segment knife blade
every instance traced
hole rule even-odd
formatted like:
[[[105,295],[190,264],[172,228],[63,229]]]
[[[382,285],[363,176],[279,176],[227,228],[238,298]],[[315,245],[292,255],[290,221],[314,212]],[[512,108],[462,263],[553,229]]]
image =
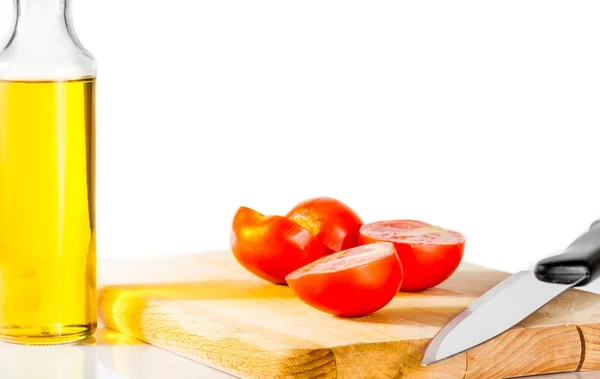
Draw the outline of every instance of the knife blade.
[[[577,238],[565,249],[564,253],[538,261],[533,271],[520,271],[501,282],[475,301],[440,330],[428,344],[424,353],[421,365],[426,366],[454,356],[490,340],[514,326],[547,303],[570,288],[584,286],[596,279],[600,274],[600,219],[591,224],[589,230]]]

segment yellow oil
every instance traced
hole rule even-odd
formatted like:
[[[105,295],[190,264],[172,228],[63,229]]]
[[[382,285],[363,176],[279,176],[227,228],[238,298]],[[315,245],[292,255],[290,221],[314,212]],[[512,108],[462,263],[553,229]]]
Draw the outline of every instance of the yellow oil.
[[[0,81],[0,340],[28,344],[49,344],[73,342],[84,339],[95,332],[97,319],[96,298],[95,195],[95,78],[68,81]]]

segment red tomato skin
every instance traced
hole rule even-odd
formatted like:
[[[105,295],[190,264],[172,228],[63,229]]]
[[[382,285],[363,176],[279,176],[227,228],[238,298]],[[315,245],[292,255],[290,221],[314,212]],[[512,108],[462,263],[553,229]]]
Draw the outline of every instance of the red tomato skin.
[[[348,249],[358,245],[358,232],[363,223],[359,215],[346,204],[336,199],[329,197],[316,197],[300,202],[289,211],[286,216],[304,227],[310,231],[333,253]]]
[[[267,216],[247,207],[240,207],[234,216],[230,238],[230,244],[234,257],[246,270],[263,279],[276,284],[286,284],[285,276],[291,272],[323,256],[327,255],[328,251],[307,229],[282,216]]]
[[[403,267],[404,271],[404,276],[400,291],[405,292],[416,292],[425,290],[439,285],[451,276],[459,266],[462,260],[464,251],[465,243],[463,239],[463,242],[449,245],[416,244],[393,242]],[[360,245],[378,242],[390,242],[383,239],[375,239],[360,233],[358,239]]]
[[[394,254],[368,264],[342,271],[323,273],[312,273],[296,279],[288,279],[288,285],[302,301],[316,309],[340,317],[360,317],[376,312],[388,304],[398,292],[402,282],[403,274],[403,269],[398,256]]]

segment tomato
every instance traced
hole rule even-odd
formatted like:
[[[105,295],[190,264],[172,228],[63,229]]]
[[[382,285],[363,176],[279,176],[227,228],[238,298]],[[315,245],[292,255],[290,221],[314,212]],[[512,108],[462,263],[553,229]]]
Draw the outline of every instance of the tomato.
[[[327,254],[327,249],[308,230],[285,217],[273,215],[267,216],[247,207],[240,207],[234,216],[230,238],[231,249],[237,261],[246,269],[261,278],[277,284],[285,284],[285,276],[291,272]]]
[[[318,197],[303,201],[298,204],[285,215],[289,218],[307,229],[332,252],[336,252],[357,246],[357,241],[359,229],[363,223],[360,217],[346,204],[336,199],[328,197]]]
[[[402,282],[403,274],[403,269],[393,244],[384,242],[359,246],[326,256],[289,274],[286,279],[289,286],[301,300],[316,309],[333,315],[347,317],[363,316],[377,311],[389,303],[398,292]]]
[[[395,220],[393,221],[382,221],[363,225],[360,229],[359,243],[366,244],[382,241],[390,242],[394,244],[404,270],[404,279],[400,290],[407,292],[419,291],[436,286],[444,281],[454,273],[462,260],[465,242],[465,238],[462,234],[423,222],[414,220]]]

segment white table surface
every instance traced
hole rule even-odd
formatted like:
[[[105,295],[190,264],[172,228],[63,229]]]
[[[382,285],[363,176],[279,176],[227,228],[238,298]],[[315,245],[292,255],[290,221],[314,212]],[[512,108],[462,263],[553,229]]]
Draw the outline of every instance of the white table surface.
[[[213,379],[232,378],[232,376],[167,351],[144,343],[114,331],[100,327],[92,338],[81,344],[50,346],[25,346],[0,342],[0,378],[5,379],[183,379],[208,378]]]

